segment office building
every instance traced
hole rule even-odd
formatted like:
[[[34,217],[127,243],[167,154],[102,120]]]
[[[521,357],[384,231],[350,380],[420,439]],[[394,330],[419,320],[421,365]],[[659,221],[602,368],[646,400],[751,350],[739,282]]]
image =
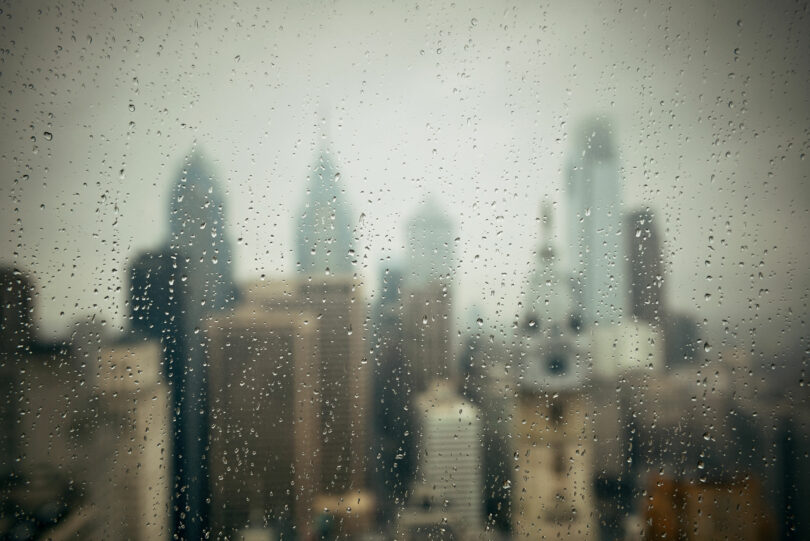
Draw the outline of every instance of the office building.
[[[210,456],[212,533],[215,537],[233,537],[238,531],[251,526],[269,527],[280,534],[296,532],[299,538],[308,538],[312,525],[312,500],[320,474],[322,457],[317,408],[321,391],[321,381],[316,375],[319,361],[316,338],[319,327],[317,314],[299,310],[267,309],[248,299],[232,313],[215,318],[208,323],[209,351]]]
[[[620,167],[611,124],[605,118],[595,117],[583,123],[575,136],[572,157],[569,161],[566,180],[568,252],[566,260],[572,272],[575,313],[586,329],[595,324],[618,324],[627,313],[628,295],[626,244],[623,233],[622,185]]]
[[[449,382],[437,381],[431,389],[419,395],[416,401],[418,468],[408,507],[403,513],[397,530],[408,538],[412,537],[415,530],[438,523],[445,524],[458,536],[466,538],[479,534],[483,527],[483,451],[480,416],[477,408],[460,396]]]
[[[404,294],[403,301],[404,355],[413,393],[421,393],[428,389],[434,380],[453,378],[452,362],[454,353],[452,296],[455,268],[455,255],[454,226],[432,196],[420,208],[407,224],[407,266],[403,283]]]
[[[98,403],[104,413],[110,453],[105,483],[96,484],[95,498],[104,537],[146,540],[171,538],[171,497],[170,488],[172,464],[170,406],[168,386],[162,375],[162,362],[161,347],[158,341],[133,337],[128,340],[104,346],[99,350],[97,383]]]
[[[629,213],[626,218],[625,231],[629,269],[628,275],[630,292],[630,304],[631,314],[638,320],[660,328],[663,324],[663,318],[666,313],[663,292],[664,275],[662,246],[658,230],[658,221],[650,208],[644,208]]]

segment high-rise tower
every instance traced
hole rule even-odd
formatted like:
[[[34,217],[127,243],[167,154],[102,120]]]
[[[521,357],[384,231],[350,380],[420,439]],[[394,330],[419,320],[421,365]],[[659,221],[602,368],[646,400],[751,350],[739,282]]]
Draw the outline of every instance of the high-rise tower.
[[[195,147],[184,160],[170,194],[168,240],[158,250],[141,255],[130,263],[130,307],[133,328],[138,332],[161,340],[164,371],[170,385],[172,411],[173,482],[171,486],[174,534],[180,538],[201,538],[206,534],[208,517],[208,489],[206,449],[208,444],[208,412],[206,386],[206,346],[203,321],[211,314],[232,305],[236,295],[231,269],[232,253],[226,225],[224,194],[201,150]]]
[[[315,481],[319,494],[342,495],[364,488],[364,464],[367,447],[366,418],[371,382],[364,337],[366,309],[362,291],[355,272],[355,255],[353,247],[354,226],[344,191],[343,180],[328,148],[322,147],[311,171],[305,204],[298,220],[295,242],[298,260],[297,271],[300,276],[294,296],[285,302],[299,303],[300,309],[312,311],[320,322],[314,336],[314,354],[318,359],[317,374],[319,390],[318,404],[320,475]]]
[[[172,191],[169,209],[169,244],[172,251],[184,255],[188,262],[191,297],[199,303],[203,311],[220,309],[230,304],[236,294],[232,274],[232,250],[226,227],[224,194],[221,187],[214,177],[212,169],[201,150],[194,148],[185,161]]]
[[[342,178],[330,152],[326,148],[322,148],[311,172],[305,203],[298,219],[295,243],[298,272],[310,276],[329,274],[336,275],[347,275],[353,273],[353,264],[356,259],[352,241],[353,231],[349,208],[345,198]]]
[[[312,499],[320,473],[320,457],[318,443],[321,437],[315,404],[320,390],[315,375],[318,321],[315,314],[296,308],[268,306],[258,284],[246,290],[242,304],[231,313],[209,321],[210,358],[209,397],[211,412],[210,459],[212,494],[211,516],[212,538],[233,537],[240,529],[250,526],[252,515],[275,529],[281,538],[286,538],[294,530],[301,539],[309,538],[312,526]]]
[[[585,373],[581,364],[581,354],[574,336],[565,295],[566,285],[557,266],[557,259],[551,240],[554,235],[546,231],[534,275],[527,293],[526,306],[527,312],[520,330],[521,358],[513,436],[517,466],[514,477],[512,513],[513,531],[518,538],[536,538],[539,534],[545,538],[588,539],[594,538],[592,478],[589,448],[591,440],[588,399],[583,387]],[[548,226],[552,223],[550,207],[545,205],[542,219]]]
[[[454,237],[454,226],[434,198],[429,199],[407,223],[408,264],[404,281],[405,295],[403,301],[404,308],[405,360],[410,370],[411,392],[417,393],[425,391],[433,380],[451,378],[452,354],[452,285],[455,262]]]
[[[622,231],[623,222],[620,168],[611,125],[605,118],[596,117],[586,122],[578,133],[567,173],[569,260],[573,272],[575,311],[586,328],[597,323],[617,324],[625,312],[628,294],[625,273],[626,266],[625,243]]]

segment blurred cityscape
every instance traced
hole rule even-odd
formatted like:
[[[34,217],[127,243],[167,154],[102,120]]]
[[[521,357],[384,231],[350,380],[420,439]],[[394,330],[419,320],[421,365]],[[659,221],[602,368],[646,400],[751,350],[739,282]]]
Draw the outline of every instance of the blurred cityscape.
[[[312,162],[304,207],[297,213],[294,275],[262,276],[243,284],[233,278],[231,235],[226,226],[226,195],[210,168],[212,157],[196,146],[181,161],[167,211],[169,237],[155,250],[130,254],[127,267],[127,328],[117,333],[93,317],[75,323],[67,340],[45,340],[35,331],[36,287],[29,269],[3,268],[0,274],[0,365],[1,539],[240,539],[254,541],[330,539],[614,539],[739,540],[810,539],[810,415],[807,389],[799,373],[806,359],[794,359],[796,377],[771,377],[771,360],[754,350],[714,347],[701,333],[698,314],[672,310],[664,294],[666,229],[656,208],[626,208],[623,202],[621,168],[609,118],[592,117],[574,134],[564,170],[563,202],[537,193],[537,219],[525,229],[539,228],[540,242],[525,273],[525,287],[510,327],[499,327],[472,313],[464,325],[455,296],[458,240],[464,236],[438,195],[428,196],[406,224],[406,256],[374,277],[362,277],[362,248],[343,187],[348,183],[326,136]]]

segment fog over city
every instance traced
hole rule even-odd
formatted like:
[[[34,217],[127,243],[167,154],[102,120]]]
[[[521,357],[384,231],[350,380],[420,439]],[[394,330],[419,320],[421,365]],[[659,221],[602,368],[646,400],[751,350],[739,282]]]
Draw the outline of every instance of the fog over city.
[[[214,165],[224,195],[237,281],[291,274],[295,268],[293,236],[313,163],[324,146],[332,151],[356,228],[359,273],[369,294],[375,291],[380,270],[403,259],[404,223],[429,196],[435,198],[457,230],[456,315],[462,329],[479,315],[494,329],[514,322],[540,237],[539,204],[546,195],[565,213],[564,178],[582,120],[597,114],[611,120],[623,170],[623,199],[627,210],[648,206],[660,216],[666,272],[663,286],[669,305],[707,320],[700,337],[748,348],[790,348],[806,330],[809,253],[804,233],[810,226],[807,169],[810,80],[806,5],[787,3],[687,2],[667,11],[642,2],[562,3],[546,6],[533,2],[395,3],[362,2],[214,5],[199,9],[157,0],[122,4],[54,5],[44,2],[21,2],[2,8],[2,134],[0,157],[3,241],[2,262],[31,272],[38,290],[37,315],[40,334],[65,336],[76,317],[101,313],[113,327],[125,325],[126,262],[131,253],[156,246],[166,238],[170,189],[194,143]]]

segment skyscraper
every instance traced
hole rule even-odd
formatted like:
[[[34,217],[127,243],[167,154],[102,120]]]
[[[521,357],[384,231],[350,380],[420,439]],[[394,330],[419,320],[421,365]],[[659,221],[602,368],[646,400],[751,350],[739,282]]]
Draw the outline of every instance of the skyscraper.
[[[662,250],[655,216],[648,207],[628,213],[626,220],[625,235],[627,240],[630,286],[630,306],[633,314],[637,319],[659,327],[663,326],[663,318],[666,312],[663,302],[663,269]]]
[[[329,150],[323,147],[311,170],[306,200],[298,219],[295,243],[298,272],[310,276],[329,274],[338,275],[352,274],[356,255],[353,248],[354,227],[344,193],[344,182]]]
[[[212,488],[211,522],[213,537],[232,537],[240,530],[249,526],[252,518],[259,521],[252,526],[270,526],[283,538],[295,530],[300,539],[309,538],[312,520],[312,500],[316,480],[320,476],[319,430],[316,405],[320,390],[315,368],[317,364],[315,337],[318,329],[317,315],[308,311],[273,309],[261,304],[261,293],[255,286],[246,294],[251,296],[233,313],[213,319],[208,324],[210,373],[209,390],[211,433],[210,467]]]
[[[34,289],[28,276],[17,269],[5,267],[0,269],[0,330],[0,353],[23,353],[30,345],[33,335],[32,329],[33,317],[33,301]]]
[[[404,308],[405,360],[410,373],[411,392],[417,393],[425,391],[433,380],[452,377],[453,338],[452,333],[452,286],[455,269],[455,255],[454,226],[434,198],[430,197],[407,223],[407,265],[404,283]]]
[[[169,213],[169,236],[166,243],[158,250],[141,255],[130,267],[130,307],[133,327],[143,334],[160,338],[163,343],[164,366],[171,390],[174,459],[172,491],[175,535],[182,538],[201,538],[207,529],[208,513],[207,433],[206,356],[203,320],[210,314],[231,306],[237,294],[232,277],[232,253],[226,225],[224,194],[201,150],[196,146],[184,160],[170,194]]]
[[[622,235],[623,221],[620,168],[610,123],[602,117],[595,117],[584,123],[577,135],[567,170],[568,229],[569,261],[573,275],[575,310],[586,328],[596,323],[618,323],[626,311],[628,291],[626,276],[625,242]]]
[[[373,396],[371,413],[374,425],[374,448],[371,453],[375,458],[375,487],[379,496],[383,514],[388,520],[393,520],[398,502],[402,501],[409,486],[414,463],[412,449],[413,430],[408,409],[410,393],[406,371],[403,361],[403,337],[402,290],[403,272],[397,268],[386,269],[381,273],[379,292],[373,313],[369,354],[369,360],[374,372]]]
[[[311,171],[307,193],[295,236],[298,280],[293,295],[278,304],[313,312],[320,322],[314,337],[320,393],[318,400],[320,476],[316,481],[319,493],[340,494],[361,489],[364,485],[364,462],[367,448],[366,417],[371,383],[364,342],[365,303],[355,272],[354,227],[344,192],[343,180],[329,150],[324,147],[320,151]]]
[[[205,158],[203,151],[196,146],[186,158],[172,190],[169,208],[169,245],[173,253],[183,254],[187,260],[190,295],[203,311],[221,309],[233,301],[236,293],[232,275],[232,250],[226,224],[224,192],[214,177],[211,165]]]

